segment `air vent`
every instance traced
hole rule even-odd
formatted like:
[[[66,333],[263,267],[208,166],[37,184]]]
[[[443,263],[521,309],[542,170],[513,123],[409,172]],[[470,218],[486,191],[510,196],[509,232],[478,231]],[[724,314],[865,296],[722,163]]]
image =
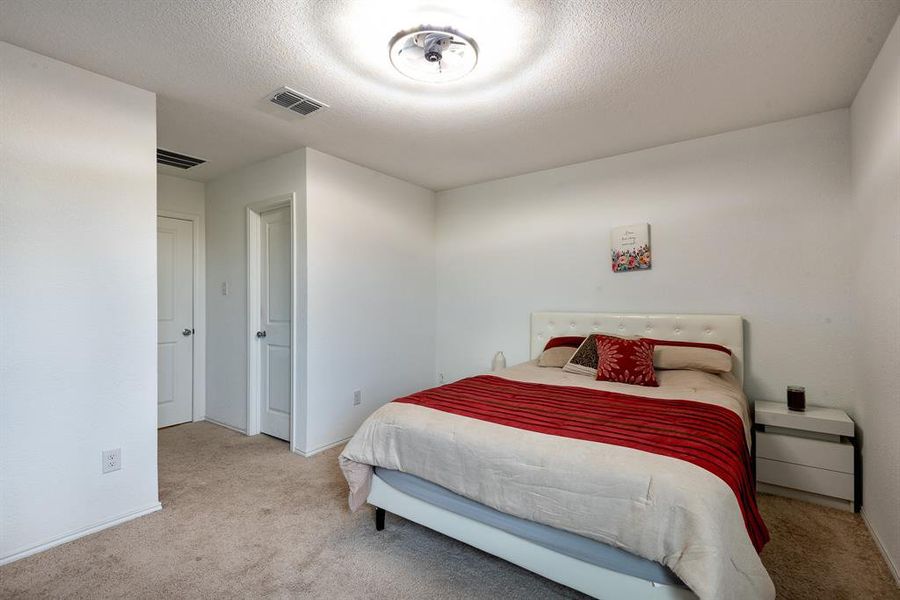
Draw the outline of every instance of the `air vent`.
[[[327,108],[328,105],[313,99],[292,89],[287,87],[283,87],[270,95],[270,101],[275,104],[302,115],[306,116],[323,108]]]
[[[206,162],[205,160],[158,148],[157,151],[157,163],[183,169],[188,169]]]

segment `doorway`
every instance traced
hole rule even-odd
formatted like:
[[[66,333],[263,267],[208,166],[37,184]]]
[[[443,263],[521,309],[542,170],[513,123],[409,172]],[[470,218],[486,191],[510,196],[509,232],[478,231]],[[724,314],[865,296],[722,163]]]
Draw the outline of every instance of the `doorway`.
[[[248,391],[247,435],[263,433],[291,442],[294,399],[293,362],[294,353],[293,318],[295,306],[293,244],[293,194],[253,205],[247,211],[248,229]]]

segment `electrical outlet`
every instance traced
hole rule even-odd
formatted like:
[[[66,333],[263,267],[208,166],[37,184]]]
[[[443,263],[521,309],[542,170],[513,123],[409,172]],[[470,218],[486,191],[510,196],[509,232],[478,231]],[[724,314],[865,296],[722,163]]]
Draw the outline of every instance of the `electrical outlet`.
[[[358,407],[361,403],[361,390],[355,390],[353,394],[353,405]]]
[[[111,472],[120,470],[122,466],[121,447],[109,450],[104,450],[102,453],[102,473],[106,474]]]
[[[445,378],[444,373],[439,373],[439,383],[443,385],[445,382]]]
[[[224,280],[221,284],[221,295],[223,296],[227,296],[229,292],[228,286],[228,282]]]

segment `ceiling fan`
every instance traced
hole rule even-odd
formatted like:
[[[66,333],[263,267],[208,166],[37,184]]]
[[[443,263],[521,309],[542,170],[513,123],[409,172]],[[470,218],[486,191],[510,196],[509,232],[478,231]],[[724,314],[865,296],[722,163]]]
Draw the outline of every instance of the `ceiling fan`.
[[[478,47],[473,40],[450,28],[434,28],[427,25],[411,30],[402,31],[392,38],[390,46],[390,55],[392,63],[397,70],[409,77],[420,81],[436,83],[456,80],[471,72],[477,63]]]

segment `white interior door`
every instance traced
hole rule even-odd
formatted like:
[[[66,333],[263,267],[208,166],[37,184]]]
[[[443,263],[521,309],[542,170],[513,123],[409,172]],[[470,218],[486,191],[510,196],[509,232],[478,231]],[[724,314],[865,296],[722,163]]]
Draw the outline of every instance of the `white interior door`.
[[[261,289],[260,300],[260,331],[256,334],[260,342],[260,428],[261,432],[286,440],[290,439],[291,379],[291,227],[290,206],[261,213],[260,250],[261,261],[260,278]]]
[[[193,224],[189,221],[158,216],[157,250],[158,266],[158,427],[164,427],[192,420],[193,360]]]

